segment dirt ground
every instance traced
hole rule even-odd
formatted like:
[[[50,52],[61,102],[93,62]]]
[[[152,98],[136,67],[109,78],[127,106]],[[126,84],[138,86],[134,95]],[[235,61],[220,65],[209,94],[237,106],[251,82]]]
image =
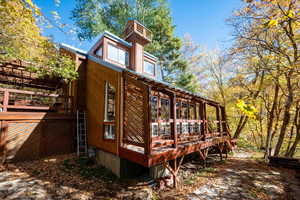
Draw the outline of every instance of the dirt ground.
[[[86,159],[79,159],[72,155],[56,156],[36,161],[9,164],[0,167],[0,199],[111,199],[187,199],[193,200],[204,199],[260,199],[264,200],[273,199],[300,199],[300,181],[295,178],[295,171],[270,167],[259,160],[251,158],[251,154],[243,153],[236,153],[225,161],[220,161],[215,157],[211,158],[208,163],[206,168],[203,168],[201,163],[197,161],[188,162],[183,165],[180,171],[181,187],[177,189],[166,187],[162,187],[150,181],[145,177],[138,180],[120,180],[108,171]]]

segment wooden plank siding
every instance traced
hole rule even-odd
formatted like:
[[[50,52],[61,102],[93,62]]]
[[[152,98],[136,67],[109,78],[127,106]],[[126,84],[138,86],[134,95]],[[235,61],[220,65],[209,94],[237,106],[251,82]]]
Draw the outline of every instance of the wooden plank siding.
[[[46,113],[26,113],[20,112],[16,113],[12,112],[0,112],[0,154],[1,160],[6,160],[19,161],[37,159],[52,155],[70,153],[74,152],[74,135],[75,131],[74,126],[74,116],[70,114]]]
[[[120,135],[120,122],[121,114],[120,110],[121,102],[121,92],[120,81],[122,74],[92,61],[88,60],[86,71],[86,91],[85,95],[86,99],[87,119],[88,143],[90,145],[115,154],[118,155],[118,143]],[[116,88],[115,117],[115,131],[116,135],[114,140],[110,140],[104,139],[104,108],[105,81],[107,81]]]

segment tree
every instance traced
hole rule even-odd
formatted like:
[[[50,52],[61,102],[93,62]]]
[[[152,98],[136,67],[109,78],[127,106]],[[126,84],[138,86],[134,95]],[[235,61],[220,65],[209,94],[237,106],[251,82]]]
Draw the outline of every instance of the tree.
[[[266,149],[270,148],[271,140],[277,132],[277,126],[280,125],[277,141],[274,154],[276,157],[281,152],[286,138],[286,133],[291,131],[291,118],[296,115],[295,108],[298,97],[299,87],[297,86],[299,77],[299,38],[300,28],[299,1],[293,0],[252,0],[242,9],[236,12],[236,15],[229,21],[233,27],[235,39],[236,40],[234,53],[243,57],[248,57],[245,61],[247,69],[255,69],[249,79],[255,80],[255,76],[264,81],[255,91],[259,92],[257,97],[265,102],[265,108],[268,112],[267,135]],[[277,113],[275,118],[281,121],[276,121],[273,127],[274,114],[276,110],[283,110],[282,114]],[[268,95],[266,91],[275,91],[273,96]],[[254,61],[256,63],[253,67],[246,64]],[[283,99],[285,103],[279,103]],[[269,150],[267,153],[269,156]]]
[[[0,63],[10,62],[16,60],[26,61],[32,64],[28,69],[37,72],[40,76],[57,77],[67,80],[72,80],[76,78],[77,74],[75,70],[75,64],[71,58],[61,55],[55,45],[49,40],[51,39],[42,36],[40,26],[39,28],[38,23],[42,18],[42,14],[38,8],[33,4],[31,0],[4,0],[0,2],[0,14],[2,17],[0,21],[1,30],[0,31]]]
[[[174,36],[174,31],[175,27],[172,20],[168,6],[165,0],[136,0],[132,1],[126,0],[117,0],[113,1],[105,0],[77,0],[76,6],[72,13],[72,19],[74,20],[76,25],[80,30],[78,34],[79,39],[91,39],[99,35],[106,30],[110,31],[116,35],[121,36],[128,19],[132,18],[137,20],[143,24],[153,32],[153,38],[152,43],[147,46],[146,50],[158,57],[159,62],[161,69],[162,78],[168,82],[186,89],[194,91],[196,87],[192,86],[195,81],[193,75],[186,71],[187,65],[187,61],[183,59],[181,52],[182,43],[180,38]]]

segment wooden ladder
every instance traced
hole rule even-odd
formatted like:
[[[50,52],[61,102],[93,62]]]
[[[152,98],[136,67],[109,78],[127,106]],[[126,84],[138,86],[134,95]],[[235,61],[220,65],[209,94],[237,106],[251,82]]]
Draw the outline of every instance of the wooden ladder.
[[[85,111],[83,111],[77,110],[77,155],[80,156],[86,156],[87,154],[87,139],[86,119],[86,115]]]

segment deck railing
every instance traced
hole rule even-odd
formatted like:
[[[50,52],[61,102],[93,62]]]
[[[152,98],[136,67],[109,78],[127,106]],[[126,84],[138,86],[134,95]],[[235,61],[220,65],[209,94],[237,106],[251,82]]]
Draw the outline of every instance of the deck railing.
[[[0,88],[0,111],[5,112],[14,111],[52,111],[66,113],[71,112],[72,106],[72,98],[68,96],[62,96],[58,94],[48,94],[46,93],[29,91],[13,89]]]

